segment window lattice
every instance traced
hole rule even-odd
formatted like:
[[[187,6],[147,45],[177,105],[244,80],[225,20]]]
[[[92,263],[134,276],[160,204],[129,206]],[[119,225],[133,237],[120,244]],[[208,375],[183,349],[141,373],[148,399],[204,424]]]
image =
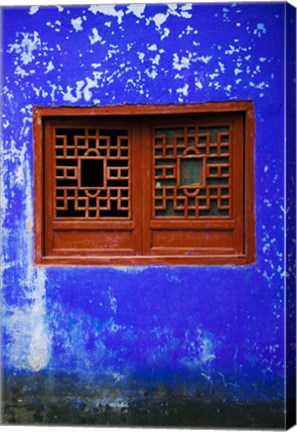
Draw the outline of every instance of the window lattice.
[[[154,216],[158,218],[173,217],[191,218],[220,216],[230,216],[231,204],[230,165],[230,153],[229,126],[215,127],[188,126],[175,128],[155,128],[154,147]]]
[[[130,174],[129,151],[129,135],[127,130],[89,128],[55,128],[55,217],[60,218],[76,218],[87,219],[110,218],[130,218],[131,214],[130,203]]]
[[[255,262],[254,156],[254,129],[255,123],[254,106],[251,101],[227,101],[196,104],[158,105],[124,105],[73,107],[33,107],[34,144],[34,169],[35,263],[50,265],[213,265],[230,264],[243,265]]]

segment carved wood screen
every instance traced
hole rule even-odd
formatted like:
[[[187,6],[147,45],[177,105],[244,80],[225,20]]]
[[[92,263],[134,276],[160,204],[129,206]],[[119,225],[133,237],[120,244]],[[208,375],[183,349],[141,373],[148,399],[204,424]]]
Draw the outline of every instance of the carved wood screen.
[[[175,129],[171,128],[156,128],[154,142],[154,167],[155,171],[154,204],[154,214],[156,218],[167,217],[179,217],[185,219],[218,216],[230,216],[231,205],[230,152],[230,133],[229,126],[216,126],[208,127],[187,125],[182,128]]]
[[[69,218],[73,219],[90,220],[109,218],[129,218],[131,213],[130,196],[130,182],[129,133],[128,129],[76,128],[54,128],[55,160],[55,218],[63,220]]]
[[[236,103],[222,104],[213,104],[176,107],[133,107],[82,108],[35,108],[35,115],[35,189],[36,263],[90,264],[142,264],[147,263],[190,264],[246,263],[254,260],[253,207],[253,149],[252,134],[253,130],[252,103]]]

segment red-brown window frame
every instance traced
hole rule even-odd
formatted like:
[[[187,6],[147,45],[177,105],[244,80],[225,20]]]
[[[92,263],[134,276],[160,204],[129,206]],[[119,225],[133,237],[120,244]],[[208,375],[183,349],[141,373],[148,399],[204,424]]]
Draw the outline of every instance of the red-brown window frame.
[[[213,102],[201,104],[177,105],[130,105],[95,107],[34,107],[33,114],[34,140],[34,177],[35,255],[34,264],[63,265],[131,265],[164,264],[169,265],[204,265],[249,264],[255,262],[255,228],[254,205],[254,107],[252,101],[236,101],[232,102]],[[242,116],[243,162],[242,231],[243,238],[241,250],[235,248],[231,254],[227,248],[225,254],[223,249],[218,253],[218,248],[207,248],[196,252],[192,250],[189,254],[181,249],[171,253],[168,247],[163,250],[159,247],[148,250],[147,243],[141,246],[142,238],[152,237],[152,230],[160,229],[160,222],[152,220],[150,206],[143,206],[144,202],[151,202],[151,180],[152,168],[150,163],[152,142],[151,129],[149,129],[150,119],[154,119],[157,124],[162,124],[162,118],[181,115],[193,116],[198,115],[223,115],[227,117],[235,113]],[[112,230],[133,230],[134,242],[139,244],[143,254],[126,253],[125,250],[93,254],[78,249],[77,254],[64,252],[60,255],[45,249],[45,238],[50,239],[54,234],[52,229],[46,229],[45,218],[45,190],[44,169],[46,156],[44,146],[47,139],[46,125],[53,119],[62,123],[70,118],[79,120],[81,117],[90,119],[90,125],[95,117],[108,124],[115,119],[120,122],[130,121],[136,123],[134,119],[146,119],[139,128],[134,127],[132,139],[141,145],[141,151],[132,150],[132,184],[141,181],[142,199],[142,211],[134,206],[135,219],[131,221],[123,221]],[[170,229],[181,236],[188,231],[181,221],[170,221]],[[103,221],[97,227],[93,225],[93,233],[100,231],[100,225],[103,229],[110,228],[113,222]],[[208,221],[203,232],[202,224],[198,229],[206,235],[212,228],[212,221]],[[222,221],[221,228],[224,232],[224,226],[228,227],[228,221]],[[86,229],[77,221],[76,228]],[[220,237],[220,229],[217,234],[218,242]],[[191,225],[195,228],[196,220]],[[143,167],[140,171],[135,168]]]

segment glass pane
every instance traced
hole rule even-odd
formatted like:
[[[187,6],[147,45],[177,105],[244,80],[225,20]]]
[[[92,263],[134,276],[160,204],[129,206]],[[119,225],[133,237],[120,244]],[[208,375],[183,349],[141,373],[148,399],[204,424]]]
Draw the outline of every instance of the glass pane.
[[[202,172],[203,164],[202,159],[194,158],[196,159],[188,158],[184,158],[180,160],[180,176],[181,174],[180,182],[181,186],[189,186],[196,187],[201,185],[202,177]]]
[[[207,210],[200,210],[199,213],[202,216],[228,216],[229,214],[229,210],[227,209],[219,209],[217,204],[217,200],[212,200],[214,199],[210,200],[210,208]]]
[[[165,135],[166,144],[173,144],[174,142],[174,137],[177,136],[184,135],[184,128],[167,128],[161,129],[157,128],[155,132],[156,136],[161,135]]]
[[[222,199],[224,190],[224,198],[228,198],[231,194],[230,188],[230,163],[228,155],[230,151],[229,126],[197,126],[187,125],[183,128],[156,128],[154,155],[156,156],[154,169],[155,175],[155,199],[154,204],[156,217],[171,217],[196,218],[200,216],[209,217],[230,215],[230,200]],[[156,208],[159,203],[155,201],[161,196],[170,198],[165,203],[165,209]]]
[[[209,134],[210,136],[210,142],[213,143],[217,142],[218,140],[217,133],[222,132],[227,132],[229,131],[229,127],[227,126],[216,127],[212,126],[213,127],[199,127],[199,134]]]
[[[156,210],[156,216],[174,217],[182,217],[184,216],[184,212],[185,211],[174,208],[174,204],[172,200],[167,200],[166,203],[166,209],[164,210]]]

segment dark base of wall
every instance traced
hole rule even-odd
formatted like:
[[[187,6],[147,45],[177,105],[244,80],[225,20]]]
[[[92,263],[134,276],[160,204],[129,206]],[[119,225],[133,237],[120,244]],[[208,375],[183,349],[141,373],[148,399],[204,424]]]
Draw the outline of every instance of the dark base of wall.
[[[227,428],[284,429],[284,420],[280,403],[249,402],[225,403],[203,403],[190,399],[170,400],[145,403],[144,401],[134,402],[127,408],[116,408],[109,405],[89,408],[87,402],[79,401],[52,401],[45,404],[29,403],[25,401],[14,403],[7,401],[3,408],[3,424],[17,424],[26,425],[30,424],[43,425],[97,425],[130,426],[184,427]]]
[[[119,390],[106,386],[96,387],[89,383],[91,387],[79,385],[75,379],[71,381],[61,379],[58,387],[56,380],[53,386],[51,380],[38,375],[36,380],[31,377],[23,377],[10,376],[8,380],[4,380],[2,412],[2,424],[33,425],[90,425],[135,426],[180,427],[220,428],[285,429],[284,405],[282,401],[266,401],[262,400],[240,401],[220,400],[219,395],[205,399],[198,397],[189,397],[176,392],[170,396],[164,392],[143,393],[141,397],[135,388],[123,389]]]

